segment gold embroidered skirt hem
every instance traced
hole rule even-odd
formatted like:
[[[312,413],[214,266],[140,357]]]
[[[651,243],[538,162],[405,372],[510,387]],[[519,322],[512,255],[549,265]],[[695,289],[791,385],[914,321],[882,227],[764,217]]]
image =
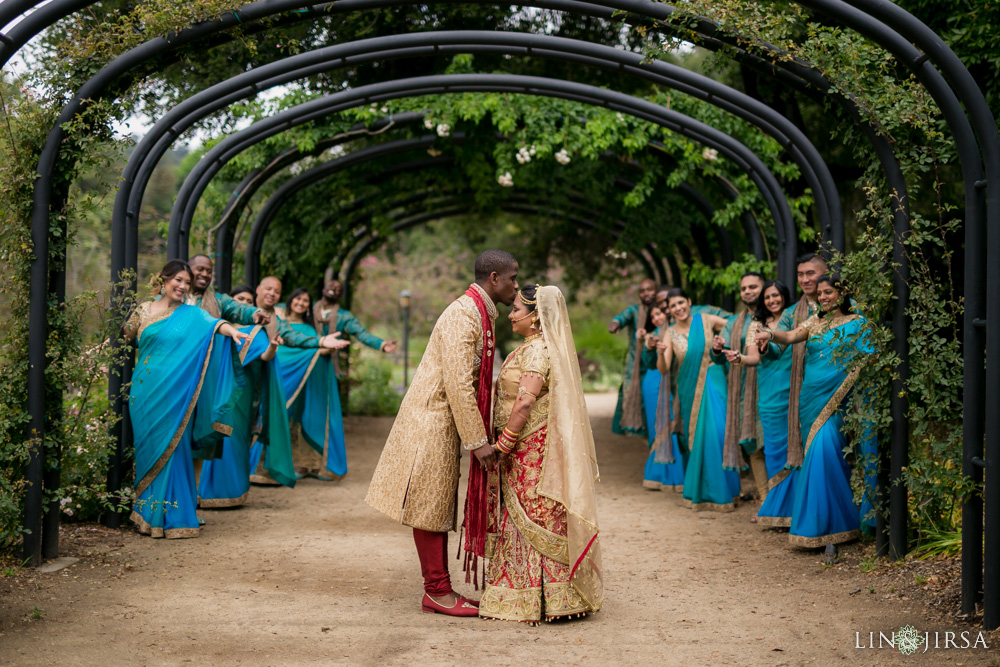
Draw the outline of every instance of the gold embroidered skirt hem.
[[[659,491],[664,491],[683,492],[683,485],[665,485],[660,482],[644,479],[642,483],[643,487],[647,489]]]
[[[246,501],[249,495],[249,491],[236,498],[213,498],[209,499],[201,498],[198,499],[198,507],[208,509],[235,507],[242,506]]]
[[[200,528],[196,527],[190,528],[164,529],[160,527],[154,527],[144,520],[138,512],[132,511],[130,518],[136,525],[139,533],[156,538],[176,539],[189,538],[194,538],[200,536]]]
[[[688,499],[684,499],[683,506],[694,511],[705,511],[728,512],[735,511],[737,500],[735,497],[733,502],[721,504],[715,503],[694,503]]]
[[[763,516],[757,515],[757,521],[758,525],[772,527],[780,527],[789,528],[791,525],[791,517]]]
[[[808,548],[815,548],[824,546],[828,544],[837,544],[851,541],[860,538],[861,534],[860,529],[856,529],[838,533],[814,537],[808,537],[789,534],[789,543],[794,546]]]

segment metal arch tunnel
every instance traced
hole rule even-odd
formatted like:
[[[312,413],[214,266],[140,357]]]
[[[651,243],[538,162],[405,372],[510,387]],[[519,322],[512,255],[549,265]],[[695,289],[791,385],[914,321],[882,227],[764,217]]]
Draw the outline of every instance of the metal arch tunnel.
[[[438,138],[432,135],[419,138],[393,141],[373,146],[321,164],[286,181],[266,202],[261,208],[251,230],[247,245],[244,282],[254,285],[260,279],[260,260],[264,235],[280,208],[301,190],[341,171],[377,158],[395,155],[433,145]],[[707,200],[688,183],[680,188],[682,194],[692,200],[707,217],[709,225],[718,237],[722,261],[725,266],[733,260],[732,244],[726,229],[712,223],[711,217],[714,210]],[[438,158],[416,163],[421,166],[451,166],[447,159]],[[634,188],[634,184],[620,177],[619,186],[627,189]],[[454,143],[461,143],[465,138],[463,133],[457,133],[451,137]],[[711,264],[711,253],[702,250],[703,261]],[[218,248],[220,253],[232,252],[232,248]],[[707,242],[703,240],[698,242],[703,248]],[[701,230],[693,231],[697,235]]]
[[[660,62],[642,64],[641,56],[602,46],[563,38],[512,33],[495,33],[476,30],[398,35],[391,38],[392,50],[380,50],[389,38],[374,38],[328,48],[288,58],[240,75],[203,91],[185,101],[162,118],[133,154],[130,164],[143,163],[151,152],[155,162],[168,146],[162,137],[179,133],[211,112],[268,87],[339,67],[395,57],[446,53],[487,52],[552,58],[617,70],[697,97],[756,125],[787,149],[816,195],[823,233],[832,233],[835,247],[843,249],[843,223],[838,196],[828,169],[813,145],[794,125],[765,105],[728,87],[675,66]],[[192,195],[185,183],[172,215],[172,225],[187,232],[198,191]],[[129,197],[128,210],[136,210],[140,201],[133,195]],[[134,171],[130,166],[122,176],[126,183],[132,183]],[[181,249],[171,243],[170,252],[177,255]],[[138,177],[140,198],[145,178]],[[142,173],[148,173],[151,167],[145,166]]]
[[[747,171],[762,190],[776,220],[780,221],[779,233],[784,241],[778,261],[787,273],[793,270],[795,241],[787,202],[770,171],[753,153],[721,133],[663,109],[657,105],[626,96],[579,84],[508,75],[442,75],[375,84],[329,96],[292,108],[232,135],[215,146],[202,161],[208,165],[238,151],[243,138],[251,134],[255,141],[274,135],[291,125],[317,119],[356,104],[361,100],[366,103],[438,91],[459,92],[495,90],[547,95],[591,103],[597,102],[614,109],[661,124],[705,143],[730,156],[739,166]],[[683,122],[684,126],[676,125],[675,121]]]
[[[585,207],[587,202],[570,202],[570,207],[576,213],[571,217],[563,214],[550,205],[543,210],[556,213],[553,217],[562,217],[577,222],[583,226],[596,229],[602,226],[594,220],[600,217],[600,212]],[[370,230],[362,227],[371,214],[367,212],[362,212],[340,229],[347,234],[363,228],[363,235],[355,234],[350,246],[333,261],[334,268],[343,262],[347,254],[356,255],[352,250],[357,244],[370,240],[374,236],[363,236]],[[537,214],[540,210],[538,197],[529,197],[526,193],[515,190],[515,195],[497,205],[503,210],[519,212],[515,207],[522,207],[526,213]],[[667,274],[655,265],[659,258],[654,249],[647,247],[648,259],[637,253],[637,258],[645,266],[647,275],[662,285],[667,279]],[[471,191],[464,190],[434,199],[434,203],[423,206],[420,210],[439,205],[466,205],[466,211],[473,210],[465,198],[471,195]],[[394,210],[424,201],[427,197],[425,192],[404,197],[393,203],[390,210]],[[731,252],[727,254],[725,248],[729,238],[722,235],[719,246],[723,247],[722,260],[724,265],[732,260]],[[626,223],[621,220],[608,232],[617,239],[626,228]],[[702,254],[702,259],[707,262],[711,262],[712,252],[703,244],[699,244]],[[349,301],[349,284],[345,282],[345,303]],[[407,208],[405,215],[412,215],[416,207]],[[397,212],[391,214],[390,219],[394,219],[401,214]],[[247,263],[254,261],[253,257],[248,257]],[[442,200],[447,204],[438,204]]]
[[[991,251],[1000,250],[1000,238],[995,233],[988,236],[981,222],[986,197],[977,185],[979,181],[989,187],[990,227],[995,231],[1000,190],[997,186],[1000,161],[1000,143],[992,117],[974,81],[952,52],[918,21],[908,14],[892,5],[871,0],[855,0],[851,4],[864,8],[853,17],[852,27],[868,28],[877,43],[884,44],[887,35],[899,34],[878,19],[889,21],[904,33],[909,40],[925,51],[909,61],[910,66],[924,76],[933,76],[935,64],[948,74],[952,87],[970,110],[973,122],[971,127],[955,106],[944,112],[953,130],[965,120],[974,148],[978,142],[985,145],[986,179],[975,179],[976,173],[983,173],[977,157],[969,153],[967,142],[960,151],[967,196],[977,207],[968,207],[967,246],[974,250],[967,269],[966,283],[967,287],[966,367],[967,409],[965,415],[967,448],[964,464],[978,482],[979,471],[974,454],[982,451],[984,405],[982,399],[986,373],[981,362],[984,356],[986,332],[977,329],[980,322],[987,322],[990,341],[1000,342],[1000,305],[993,303],[983,319],[987,281],[979,282],[985,273],[986,240]],[[34,344],[28,357],[40,366],[39,372],[29,376],[29,410],[37,433],[45,432],[40,410],[44,402],[41,370],[44,366],[45,303],[33,294],[31,317]],[[47,222],[36,217],[33,222],[36,259],[32,266],[32,285],[40,285],[47,277]],[[91,3],[58,1],[42,9],[68,12]],[[1000,577],[988,575],[987,599],[1000,600]],[[993,373],[990,385],[986,388],[987,398],[1000,398],[1000,374]],[[32,452],[29,474],[41,476],[40,449]],[[992,415],[986,429],[988,435],[995,435],[1000,428],[1000,415]],[[994,465],[989,468],[988,476],[994,489],[1000,487],[1000,470]],[[22,2],[8,2],[5,11],[20,12],[34,4]],[[987,541],[987,555],[997,556],[1000,543],[1000,537]],[[973,604],[976,594],[963,585],[963,608]],[[996,365],[1000,344],[992,344],[987,360],[991,367]],[[990,628],[1000,621],[999,610],[987,613],[984,622]],[[37,207],[48,217],[48,194],[44,192]],[[997,272],[1000,268],[992,267],[988,276],[991,284],[1000,283]],[[849,5],[842,2],[815,3],[841,10]],[[981,531],[978,520],[963,522],[969,529]],[[985,457],[994,462],[999,452],[993,447]],[[29,507],[39,498],[33,493],[29,497]],[[616,8],[634,3],[615,3]],[[978,545],[978,540],[967,540],[972,545]],[[976,506],[967,505],[966,509],[977,510]],[[3,58],[9,58],[10,52],[4,51]],[[0,39],[5,44],[10,44],[10,39]],[[253,19],[252,12],[243,16]],[[42,180],[46,178],[43,167]]]
[[[231,279],[234,235],[232,220],[237,219],[259,187],[276,174],[297,160],[307,156],[316,156],[341,143],[341,139],[319,141],[312,150],[304,153],[292,146],[266,160],[266,168],[252,170],[236,188],[225,206],[222,219],[217,226],[215,247],[216,269],[214,279],[218,290],[228,291],[233,283]],[[750,241],[751,251],[756,258],[765,260],[764,242],[752,212],[746,210],[740,215],[745,234]],[[377,121],[371,125],[371,133],[384,133],[392,122],[405,125],[422,120],[422,114],[410,112]],[[724,178],[715,178],[727,199],[736,200],[740,193]],[[679,276],[680,272],[675,260],[668,253],[667,258],[671,265],[670,276]],[[428,164],[451,164],[446,156],[426,162]],[[397,173],[401,171],[398,164],[383,173]],[[660,274],[666,276],[666,269],[660,261]],[[358,124],[353,131],[364,131],[364,126]],[[367,182],[374,182],[378,177],[370,177]]]

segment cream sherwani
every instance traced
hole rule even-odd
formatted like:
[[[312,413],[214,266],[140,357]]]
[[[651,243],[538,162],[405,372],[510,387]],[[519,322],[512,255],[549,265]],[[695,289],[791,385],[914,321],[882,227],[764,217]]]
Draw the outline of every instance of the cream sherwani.
[[[428,345],[402,403],[374,474],[366,499],[370,506],[405,525],[428,531],[444,532],[456,529],[457,492],[462,448],[472,450],[489,442],[476,399],[483,344],[491,351],[495,350],[492,323],[497,314],[493,300],[477,285],[473,285],[483,297],[491,319],[491,330],[484,332],[478,307],[469,296],[463,295],[446,308],[435,324]]]

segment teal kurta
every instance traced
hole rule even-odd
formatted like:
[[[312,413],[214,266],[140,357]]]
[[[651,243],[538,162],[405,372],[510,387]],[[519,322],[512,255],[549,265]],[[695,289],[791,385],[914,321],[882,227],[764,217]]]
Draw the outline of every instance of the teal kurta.
[[[243,325],[249,325],[253,323],[253,317],[258,308],[254,306],[241,303],[224,293],[217,293],[209,288],[204,294],[197,296],[190,293],[185,303],[201,308],[206,296],[210,294],[214,297],[220,312],[219,317],[232,323]]]
[[[323,455],[325,471],[341,477],[347,473],[346,452],[342,413],[337,380],[329,356],[320,355],[318,351],[281,347],[277,353],[281,363],[282,381],[290,423],[300,423],[302,435],[312,449]],[[311,324],[300,322],[289,324],[304,335],[316,331]]]
[[[625,390],[628,386],[631,379],[637,351],[636,338],[636,332],[644,323],[638,322],[639,310],[639,305],[634,304],[629,306],[621,313],[613,318],[613,321],[618,323],[620,332],[624,331],[628,338],[628,347],[623,375],[623,381],[619,388],[616,408],[613,419],[612,429],[615,434],[647,437],[646,428],[636,430],[622,427],[620,423],[624,399]]]

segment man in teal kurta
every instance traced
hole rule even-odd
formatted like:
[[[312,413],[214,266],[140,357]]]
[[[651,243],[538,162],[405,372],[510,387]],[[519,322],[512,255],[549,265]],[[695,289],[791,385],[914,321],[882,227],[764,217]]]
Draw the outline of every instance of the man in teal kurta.
[[[335,331],[340,332],[342,337],[353,336],[361,343],[373,349],[390,354],[397,350],[397,340],[383,340],[368,332],[351,312],[338,306],[343,293],[343,284],[338,280],[332,280],[327,282],[323,289],[321,297],[313,306],[313,320],[320,333],[325,334]],[[342,376],[336,354],[333,358],[335,368],[338,378]]]
[[[640,329],[645,329],[647,322],[639,321],[642,313],[648,313],[649,309],[654,305],[657,287],[654,281],[650,279],[645,279],[639,284],[638,295],[641,304],[633,304],[629,306],[621,313],[613,318],[608,328],[609,333],[616,334],[624,328],[628,337],[628,348],[623,375],[623,381],[619,388],[617,404],[612,425],[613,432],[617,434],[638,436],[647,438],[646,428],[638,429],[626,428],[621,425],[621,421],[625,392],[631,381],[637,353],[636,332]],[[641,378],[635,379],[641,382]]]
[[[216,293],[210,286],[213,278],[214,268],[211,258],[203,254],[198,254],[189,259],[188,264],[191,269],[193,277],[191,288],[185,300],[185,304],[200,307],[214,317],[220,318],[239,325],[266,324],[270,321],[270,315],[261,309],[241,303],[224,293]]]
[[[748,387],[747,376],[756,372],[743,366],[734,366],[727,364],[723,349],[728,348],[745,353],[747,344],[746,336],[766,278],[758,272],[747,272],[740,279],[740,296],[743,306],[740,312],[729,317],[721,334],[714,337],[710,354],[711,362],[727,367],[729,403],[727,407],[725,452],[730,453],[728,457],[724,456],[724,466],[738,468],[743,467],[739,450],[741,446],[748,454],[759,496],[763,500],[768,492],[768,480],[762,443],[757,442],[756,425],[756,376]],[[745,405],[746,401],[750,401],[752,405]]]
[[[283,318],[284,310],[275,310],[281,298],[282,284],[278,277],[268,276],[263,279],[256,289],[256,302],[260,309],[273,316],[272,325],[268,325],[269,338],[273,340],[276,334],[282,338],[281,344],[291,347],[305,348],[334,347],[333,340],[340,337],[336,334],[310,336],[300,332],[286,322]]]

